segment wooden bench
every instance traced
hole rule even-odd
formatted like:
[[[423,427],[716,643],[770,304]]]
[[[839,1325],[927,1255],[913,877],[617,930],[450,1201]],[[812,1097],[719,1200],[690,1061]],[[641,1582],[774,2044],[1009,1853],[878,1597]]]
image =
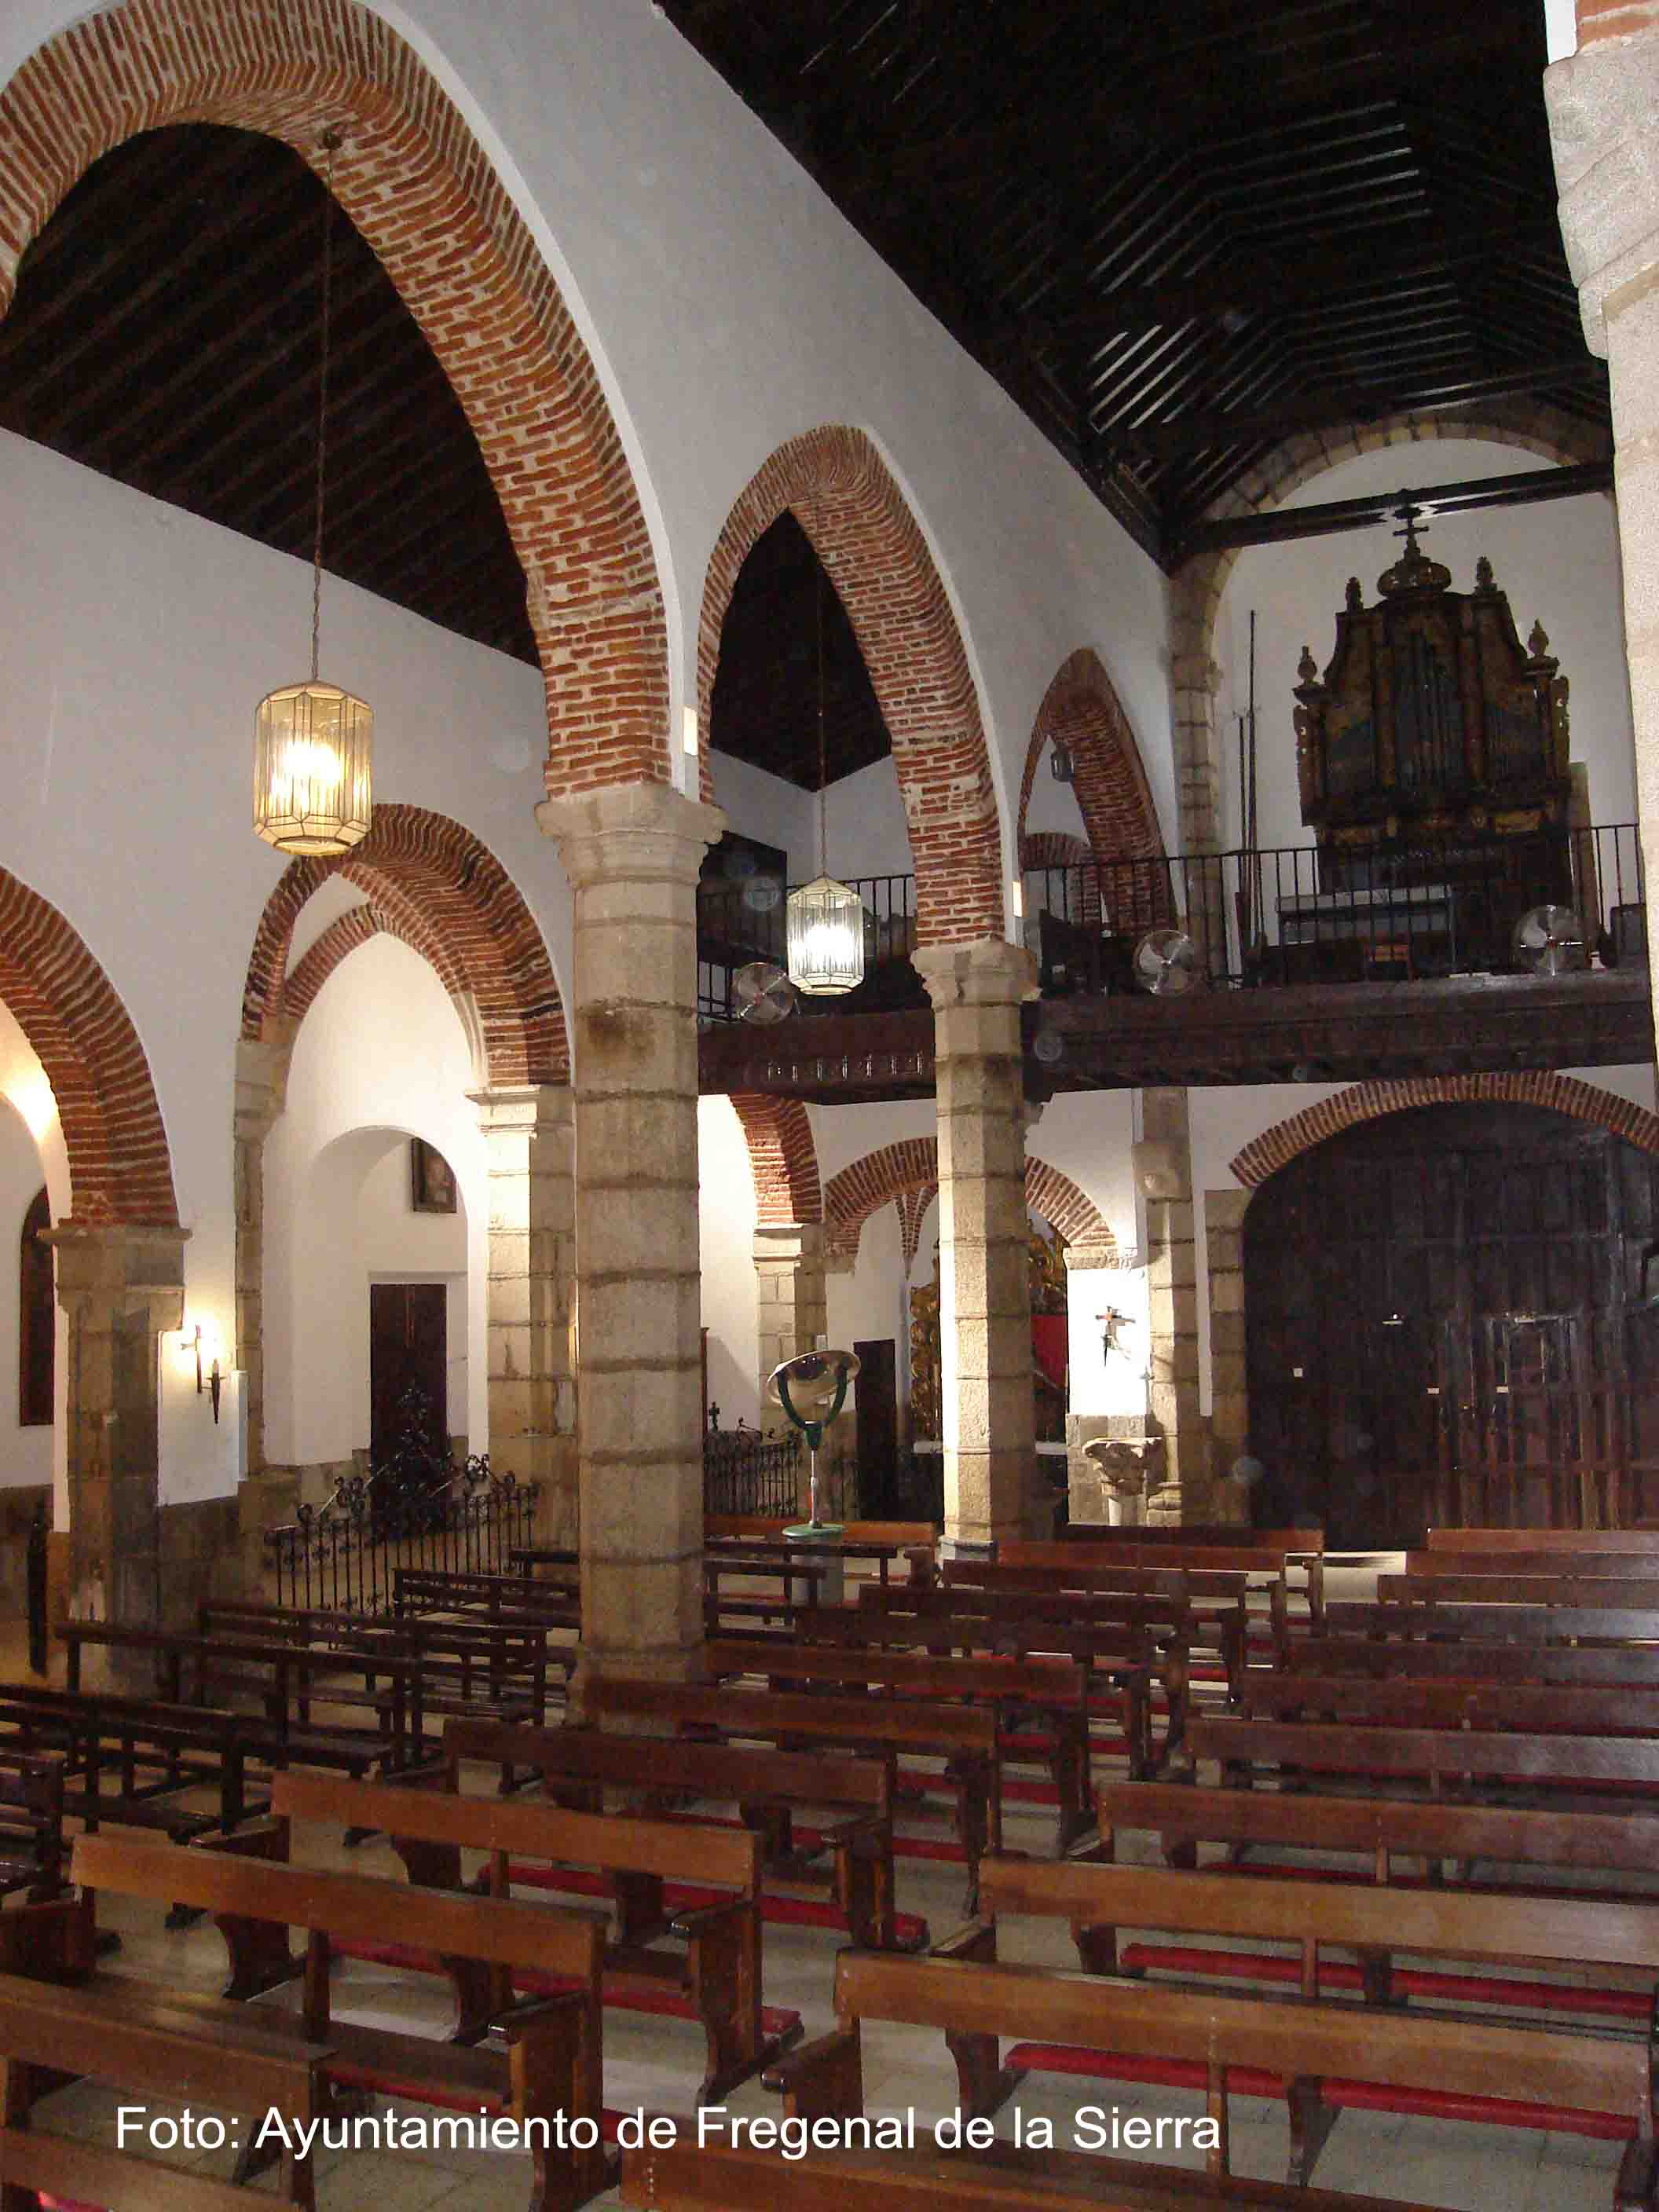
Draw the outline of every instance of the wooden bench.
[[[769,1741],[786,1750],[815,1746],[890,1754],[896,1758],[937,1757],[945,1763],[939,1784],[951,1794],[956,1843],[968,1865],[968,1911],[977,1893],[977,1867],[984,1850],[1000,1844],[1000,1785],[996,1714],[981,1708],[732,1689],[723,1686],[672,1685],[603,1679],[589,1685],[586,1709],[594,1720],[651,1724],[678,1732],[694,1729],[722,1738]]]
[[[1525,1785],[1583,1796],[1659,1787],[1659,1739],[1541,1735],[1483,1729],[1228,1718],[1195,1718],[1189,1726],[1188,1751],[1195,1762],[1215,1759],[1227,1778],[1248,1784],[1259,1766],[1276,1768],[1297,1777],[1391,1778],[1434,1795]]]
[[[1550,1553],[1565,1555],[1578,1552],[1621,1553],[1659,1558],[1659,1529],[1574,1530],[1449,1526],[1428,1528],[1425,1547],[1431,1553],[1449,1551],[1500,1553],[1508,1551]]]
[[[1659,1649],[1626,1644],[1592,1645],[1538,1642],[1488,1642],[1464,1638],[1440,1642],[1389,1639],[1382,1622],[1374,1632],[1293,1640],[1285,1656],[1289,1671],[1322,1675],[1365,1674],[1375,1677],[1425,1679],[1439,1677],[1531,1684],[1628,1685],[1637,1688],[1659,1686]]]
[[[1611,1974],[1637,1998],[1632,2013],[1643,2050],[1650,2047],[1655,1984],[1659,1981],[1659,1903],[1485,1895],[1458,1890],[1400,1890],[1074,1862],[1060,1865],[988,1856],[982,1869],[981,1918],[939,1947],[934,1956],[994,1959],[999,1914],[1055,1917],[1069,1923],[1084,1972],[1136,1977],[1152,1970],[1196,1978],[1284,1982],[1309,2001],[1331,1988],[1358,1990],[1367,2008],[1404,2006],[1413,1996],[1510,2006],[1525,2000],[1511,1981],[1395,1968],[1394,1954],[1490,1962],[1524,1958],[1532,1965]],[[1615,2112],[1613,2129],[1599,2108],[1526,2110],[1503,2097],[1501,2083],[1474,2095],[1467,2111],[1447,2112],[1444,2088],[1426,2076],[1413,2083],[1368,2082],[1363,2074],[1339,2094],[1291,2095],[1291,2182],[1307,2181],[1335,2109],[1344,2102],[1429,2116],[1462,2117],[1605,2136],[1636,2118],[1635,2112]],[[1604,2027],[1607,2014],[1594,2001],[1606,1992],[1555,1984],[1556,2013],[1587,2012]],[[1199,1945],[1118,1941],[1123,1928],[1212,1939]],[[1289,1946],[1276,1954],[1220,1947],[1239,1942]],[[1358,1954],[1358,1966],[1322,1956],[1331,1946]],[[1111,2075],[1110,2063],[1091,2066],[1080,2053],[1073,2070]],[[1535,1997],[1547,1985],[1522,1985]]]
[[[1322,1555],[1325,1549],[1323,1528],[1318,1527],[1255,1528],[1247,1523],[1192,1523],[1175,1526],[1118,1525],[1073,1521],[1056,1532],[1058,1540],[1081,1545],[1096,1544],[1103,1548],[1140,1546],[1178,1551],[1221,1548],[1274,1550],[1302,1555]]]
[[[1659,1579],[1659,1556],[1616,1550],[1577,1550],[1564,1553],[1544,1548],[1460,1551],[1443,1549],[1413,1551],[1405,1553],[1403,1572],[1412,1575],[1449,1576],[1530,1576],[1627,1578],[1651,1583]]]
[[[461,1888],[463,1850],[487,1854],[484,1887],[491,1897],[507,1898],[513,1883],[584,1893],[577,1869],[596,1869],[614,1901],[615,1926],[605,1954],[605,2001],[656,2011],[665,1993],[679,1994],[704,2030],[708,2059],[696,2101],[716,2102],[800,2038],[799,2014],[781,2012],[763,2026],[759,1838],[740,1829],[675,1824],[632,1815],[580,1813],[524,1800],[470,1796],[446,1789],[343,1783],[333,1777],[285,1773],[273,1782],[272,1811],[280,1820],[326,1820],[386,1832],[415,1885],[440,1891]],[[456,2000],[455,2040],[475,2042],[519,1988],[545,1995],[534,1978],[497,1966],[479,1977],[447,1960]],[[688,1911],[665,1905],[665,1885],[690,1883],[720,1892],[717,1899]],[[347,1941],[336,1946],[351,1955],[401,1964],[409,1947]],[[287,1858],[285,1837],[275,1856]]]
[[[1597,2114],[1632,2136],[1614,2191],[1615,2212],[1631,2212],[1656,2202],[1650,2034],[1627,2039],[1368,2007],[1159,1989],[1154,1999],[1137,1983],[1025,1966],[842,1952],[836,1964],[835,2032],[793,2053],[765,2078],[782,2093],[787,2118],[848,2118],[863,2111],[862,2022],[887,2022],[941,2031],[957,2066],[959,2104],[966,2115],[992,2114],[1031,2070],[1108,2071],[1115,2078],[1189,2081],[1203,2088],[1218,2141],[1206,2154],[1212,2176],[1228,2172],[1228,2093],[1287,2097],[1292,2114],[1293,2173],[1306,2180],[1336,2110],[1387,2092],[1435,2096],[1438,2106],[1496,2120],[1504,2110]],[[1000,2039],[1018,2039],[1003,2058]]]
[[[1450,1676],[1422,1678],[1394,1672],[1380,1676],[1251,1669],[1237,1709],[1243,1717],[1281,1720],[1312,1719],[1373,1722],[1394,1726],[1507,1730],[1589,1736],[1659,1736],[1659,1687],[1557,1685],[1517,1680],[1494,1682]]]
[[[393,1618],[399,1620],[427,1613],[451,1613],[465,1619],[473,1615],[522,1627],[532,1621],[553,1627],[580,1630],[580,1592],[570,1582],[532,1579],[518,1575],[398,1566],[393,1569]]]
[[[597,2139],[601,2118],[599,1979],[604,1933],[591,1922],[538,1905],[281,1864],[246,1853],[252,1840],[226,1839],[236,1850],[168,1847],[82,1836],[74,1844],[70,1874],[91,1898],[101,1890],[151,1902],[180,1901],[212,1914],[226,1938],[234,1972],[226,1996],[242,2001],[231,2016],[240,2026],[288,2031],[298,2045],[328,2046],[321,2068],[331,2090],[390,2094],[404,2100],[512,2118],[533,2159],[533,2212],[570,2212],[607,2184],[607,2159]],[[480,1979],[494,1966],[538,1974],[559,1993],[512,2003],[493,2022],[508,2041],[504,2053],[333,2018],[329,1964],[339,1942],[379,1940],[468,1961]],[[299,2014],[246,2001],[301,1976],[304,2003]],[[568,2148],[572,2122],[592,2123],[593,2148]],[[289,1956],[289,1928],[308,1931],[304,1958]],[[222,2017],[222,2008],[201,2000],[204,2019]]]
[[[161,2208],[175,2212],[248,2212],[246,2191],[131,2151],[50,2132],[35,2124],[34,2105],[63,2076],[91,2077],[136,2100],[185,2100],[217,2118],[229,2113],[251,2134],[276,2118],[299,2140],[326,2109],[325,2069],[331,2052],[326,2044],[261,2027],[221,2007],[213,2017],[141,1982],[44,1991],[39,1980],[0,1972],[0,2194],[8,2206],[22,2204],[24,2191],[42,2191],[61,2203]],[[281,2155],[276,2193],[252,2201],[313,2210],[316,2197],[312,2160],[291,2148]]]
[[[1650,1577],[1581,1574],[1571,1572],[1409,1572],[1379,1575],[1376,1585],[1377,1602],[1385,1605],[1427,1607],[1486,1605],[1535,1607],[1591,1611],[1650,1612],[1659,1618],[1659,1580]]]
[[[550,1796],[582,1810],[602,1810],[605,1791],[619,1787],[642,1794],[641,1809],[662,1813],[690,1799],[734,1804],[741,1824],[761,1838],[766,1873],[798,1888],[830,1888],[833,1903],[763,1896],[763,1917],[814,1925],[841,1924],[860,1947],[913,1950],[927,1942],[927,1923],[894,1911],[892,1813],[895,1763],[893,1755],[808,1755],[724,1744],[614,1735],[586,1727],[532,1731],[519,1725],[454,1719],[444,1729],[444,1752],[449,1788],[460,1789],[459,1765],[466,1759],[500,1765],[504,1790],[512,1787],[520,1770],[540,1777]],[[802,1808],[831,1809],[837,1816],[827,1829],[804,1831],[794,1818]],[[828,1854],[828,1869],[814,1864]]]
[[[63,1888],[64,1762],[10,1747],[0,1738],[0,1896],[24,1890],[34,1902],[56,1897]]]
[[[1620,1605],[1591,1595],[1578,1602],[1507,1601],[1494,1598],[1467,1601],[1429,1595],[1419,1599],[1334,1601],[1326,1607],[1326,1626],[1331,1633],[1370,1635],[1405,1643],[1431,1640],[1519,1643],[1536,1645],[1578,1640],[1614,1644],[1659,1644],[1659,1605]],[[1589,1593],[1610,1586],[1587,1582],[1579,1587]]]
[[[787,1691],[800,1686],[864,1687],[878,1698],[933,1701],[961,1699],[988,1705],[999,1714],[1001,1759],[1039,1756],[1048,1766],[1058,1805],[1056,1851],[1062,1854],[1095,1824],[1091,1779],[1087,1680],[1082,1667],[1056,1659],[951,1658],[880,1650],[836,1649],[731,1638],[709,1640],[704,1646],[704,1663],[710,1674],[766,1674],[771,1688]],[[1034,1742],[1030,1733],[1032,1719],[1041,1731]]]
[[[1527,1884],[1473,1878],[1475,1864],[1545,1868],[1559,1873],[1659,1877],[1659,1822],[1650,1814],[1474,1806],[1390,1797],[1298,1794],[1170,1784],[1103,1784],[1097,1789],[1101,1856],[1112,1858],[1121,1829],[1156,1834],[1165,1864],[1195,1869],[1200,1844],[1218,1845],[1234,1867],[1259,1848],[1297,1854],[1289,1871],[1312,1879],[1386,1882],[1419,1879],[1401,1875],[1398,1862],[1421,1863],[1423,1884],[1439,1887],[1448,1863],[1456,1870],[1460,1886],[1505,1892]],[[1342,1869],[1310,1863],[1334,1855],[1355,1858],[1358,1866]],[[1577,1883],[1570,1893],[1552,1887],[1545,1894],[1598,1895]],[[1625,1903],[1633,1895],[1628,1887],[1610,1893]],[[1251,1871],[1277,1875],[1277,1866]]]
[[[1249,1577],[1242,1571],[1132,1567],[1080,1559],[1078,1546],[1008,1546],[1003,1551],[1052,1554],[1049,1558],[947,1562],[940,1573],[945,1587],[968,1594],[977,1589],[1004,1597],[1024,1591],[1051,1596],[1069,1591],[1095,1596],[1170,1601],[1191,1629],[1195,1647],[1212,1649],[1219,1658],[1230,1696],[1234,1696],[1247,1656]]]
[[[262,1748],[259,1728],[227,1710],[170,1705],[165,1702],[15,1685],[0,1689],[0,1744],[10,1761],[33,1756],[50,1760],[58,1768],[61,1808],[94,1831],[102,1820],[161,1831],[180,1839],[210,1826],[234,1827],[264,1803],[247,1792],[247,1760]],[[218,1803],[213,1810],[185,1808],[174,1802],[185,1790],[216,1790]]]

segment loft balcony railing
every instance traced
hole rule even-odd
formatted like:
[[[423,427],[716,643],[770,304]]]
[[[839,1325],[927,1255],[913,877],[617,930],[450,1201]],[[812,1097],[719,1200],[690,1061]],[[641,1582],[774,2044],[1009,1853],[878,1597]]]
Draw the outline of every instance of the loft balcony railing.
[[[1418,979],[1516,969],[1514,929],[1524,913],[1542,903],[1569,907],[1581,917],[1594,957],[1607,966],[1647,958],[1644,880],[1636,824],[1625,823],[1443,843],[1419,840],[1345,853],[1304,846],[1146,860],[1104,858],[1025,872],[1026,932],[1045,994],[1132,991],[1133,948],[1148,927],[1176,924],[1194,937],[1201,975],[1212,988],[1251,988]],[[716,884],[699,890],[699,1018],[728,1023],[738,1015],[732,978],[749,962],[786,963],[783,900],[757,908],[738,884]],[[850,878],[866,904],[866,979],[854,994],[799,1001],[805,1016],[924,1007],[927,994],[908,956],[915,945],[913,877]]]

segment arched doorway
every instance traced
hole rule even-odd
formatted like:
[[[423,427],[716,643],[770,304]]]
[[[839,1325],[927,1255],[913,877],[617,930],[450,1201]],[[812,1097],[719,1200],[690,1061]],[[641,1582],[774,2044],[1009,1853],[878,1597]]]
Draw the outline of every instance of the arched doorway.
[[[1258,1522],[1299,1517],[1322,1522],[1332,1547],[1411,1546],[1434,1523],[1587,1527],[1623,1525],[1659,1511],[1659,1303],[1646,1302],[1659,1267],[1647,1265],[1659,1239],[1659,1158],[1601,1127],[1532,1104],[1462,1101],[1401,1111],[1349,1128],[1302,1153],[1267,1181],[1244,1217],[1243,1253],[1251,1449],[1268,1471],[1252,1497]]]

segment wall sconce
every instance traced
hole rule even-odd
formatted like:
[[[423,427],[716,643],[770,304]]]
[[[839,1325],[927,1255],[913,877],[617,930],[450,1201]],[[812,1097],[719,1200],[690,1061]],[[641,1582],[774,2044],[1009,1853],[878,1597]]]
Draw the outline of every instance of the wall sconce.
[[[205,1389],[210,1395],[216,1425],[219,1423],[222,1386],[222,1377],[217,1339],[210,1332],[204,1335],[202,1324],[198,1321],[191,1330],[182,1333],[179,1341],[181,1352],[187,1359],[193,1358],[197,1395],[202,1395]],[[204,1376],[204,1358],[208,1364]]]
[[[1072,783],[1074,779],[1074,759],[1069,745],[1060,739],[1055,739],[1052,744],[1050,757],[1051,775],[1055,781],[1064,783]]]

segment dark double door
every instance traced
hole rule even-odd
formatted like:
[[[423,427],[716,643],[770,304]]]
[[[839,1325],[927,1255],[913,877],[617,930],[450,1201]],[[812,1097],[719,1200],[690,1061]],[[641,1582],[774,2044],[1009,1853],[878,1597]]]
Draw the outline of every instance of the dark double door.
[[[441,1458],[447,1458],[447,1286],[441,1283],[386,1283],[370,1285],[370,1464],[385,1467],[416,1430],[428,1447]]]
[[[1643,1302],[1644,1261],[1659,1236],[1659,1163],[1605,1132],[1534,1107],[1475,1104],[1415,1109],[1342,1134],[1296,1161],[1266,1186],[1245,1218],[1246,1320],[1252,1447],[1269,1472],[1255,1495],[1258,1520],[1320,1519],[1334,1547],[1410,1547],[1437,1522],[1571,1528],[1620,1525],[1659,1512],[1659,1310]]]

